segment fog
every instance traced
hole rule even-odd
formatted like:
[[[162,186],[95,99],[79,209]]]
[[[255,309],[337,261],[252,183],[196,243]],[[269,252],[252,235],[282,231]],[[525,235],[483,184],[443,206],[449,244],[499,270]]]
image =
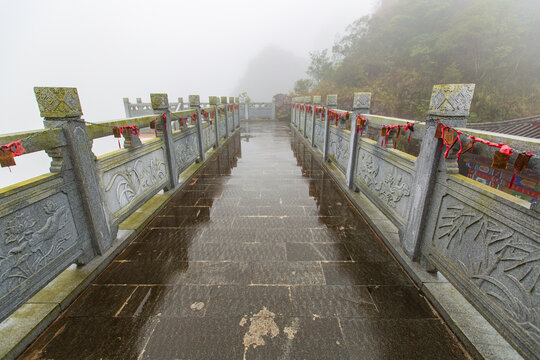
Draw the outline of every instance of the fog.
[[[259,1],[101,1],[72,1],[50,0],[46,1],[3,1],[0,16],[0,107],[2,111],[0,133],[43,127],[33,92],[33,86],[58,86],[77,87],[86,120],[101,121],[124,117],[122,97],[149,99],[151,92],[167,92],[170,99],[199,93],[204,100],[209,95],[233,96],[245,90],[255,100],[270,100],[273,93],[291,91],[294,80],[304,76],[310,51],[331,47],[338,34],[343,34],[347,24],[371,11],[374,5],[373,0],[359,1],[338,0],[330,2],[267,0]]]

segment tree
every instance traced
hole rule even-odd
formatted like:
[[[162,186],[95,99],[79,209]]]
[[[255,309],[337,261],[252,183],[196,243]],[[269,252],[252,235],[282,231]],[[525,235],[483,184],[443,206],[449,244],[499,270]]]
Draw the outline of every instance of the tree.
[[[313,86],[313,82],[309,79],[300,79],[295,82],[294,87],[294,93],[300,95],[304,95],[309,94],[310,90]]]

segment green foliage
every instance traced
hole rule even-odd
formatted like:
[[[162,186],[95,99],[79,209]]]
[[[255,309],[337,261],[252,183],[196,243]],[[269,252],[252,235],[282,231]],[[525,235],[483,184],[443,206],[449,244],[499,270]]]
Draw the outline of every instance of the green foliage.
[[[522,117],[540,113],[540,23],[540,1],[534,0],[382,0],[379,8],[372,16],[360,18],[348,27],[347,34],[334,45],[331,56],[326,49],[311,53],[311,63],[308,73],[316,85],[311,89],[313,94],[325,95],[330,92],[338,93],[341,104],[348,103],[353,91],[369,91],[373,92],[372,111],[391,116],[421,119],[426,116],[432,85],[446,83],[476,83],[476,89],[471,111],[471,121],[492,121]]]
[[[305,95],[309,94],[311,87],[312,89],[313,84],[312,80],[308,79],[300,79],[295,82],[294,87],[294,93],[298,95]]]

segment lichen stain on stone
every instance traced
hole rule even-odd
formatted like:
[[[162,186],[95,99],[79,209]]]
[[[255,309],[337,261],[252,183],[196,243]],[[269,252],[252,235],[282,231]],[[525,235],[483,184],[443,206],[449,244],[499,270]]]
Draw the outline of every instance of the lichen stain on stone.
[[[299,326],[298,321],[299,320],[298,318],[294,318],[292,321],[291,325],[289,326],[284,327],[283,332],[288,336],[286,337],[290,340],[293,340],[295,336],[298,331]]]
[[[255,347],[265,345],[264,336],[269,336],[274,339],[279,334],[280,330],[274,320],[275,314],[271,312],[265,307],[260,311],[252,316],[250,320],[250,326],[243,339],[244,351],[244,359],[246,359],[247,352],[251,346]],[[243,326],[242,321],[239,323]]]
[[[204,307],[204,302],[196,302],[192,304],[191,303],[190,309],[193,311],[199,311],[203,309]]]

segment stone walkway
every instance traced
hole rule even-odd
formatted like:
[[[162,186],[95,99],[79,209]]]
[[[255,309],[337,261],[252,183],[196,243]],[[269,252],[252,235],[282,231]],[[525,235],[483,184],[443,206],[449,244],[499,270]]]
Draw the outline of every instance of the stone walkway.
[[[243,123],[242,137],[233,138],[214,161],[152,221],[144,232],[132,242],[75,302],[22,354],[21,359],[339,359],[468,359],[461,346],[369,227],[299,141],[293,137],[286,122],[256,120]]]

